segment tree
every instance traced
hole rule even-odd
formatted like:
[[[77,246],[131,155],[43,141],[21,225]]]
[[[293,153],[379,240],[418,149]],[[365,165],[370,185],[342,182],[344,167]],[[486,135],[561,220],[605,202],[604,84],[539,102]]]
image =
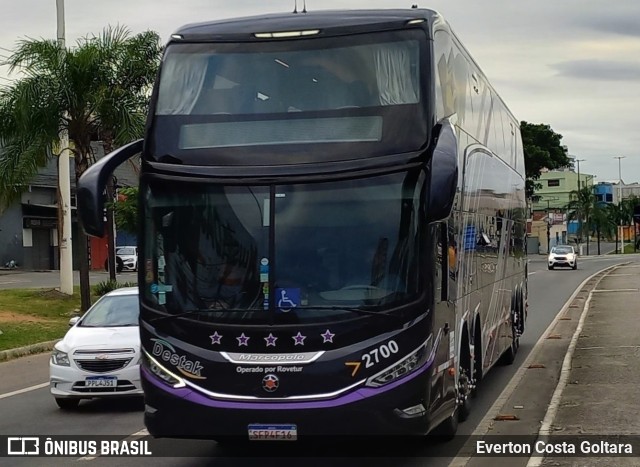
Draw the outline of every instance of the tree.
[[[115,220],[117,228],[131,234],[138,234],[138,211],[137,207],[138,197],[138,187],[126,187],[120,189],[118,195],[118,200],[113,205],[115,216]]]
[[[622,225],[624,217],[624,210],[622,202],[617,204],[610,204],[608,207],[608,215],[610,223],[615,227],[615,233],[616,253],[623,253],[619,248],[619,230],[618,226]]]
[[[595,203],[591,217],[591,225],[597,236],[598,254],[599,256],[601,254],[600,245],[601,237],[603,236],[608,239],[614,236],[616,231],[615,224],[612,224],[611,220],[610,209],[610,205],[602,201]]]
[[[106,27],[100,36],[90,36],[80,40],[75,47],[61,50],[55,40],[21,40],[7,61],[11,72],[19,71],[24,75],[13,84],[0,90],[0,141],[4,146],[0,161],[0,204],[6,205],[17,199],[40,168],[56,154],[61,129],[67,129],[75,166],[76,182],[93,160],[91,141],[102,140],[107,150],[142,137],[144,130],[148,100],[153,82],[156,76],[162,50],[157,33],[149,31],[132,36],[125,27]],[[86,235],[81,227],[78,231],[80,266],[81,306],[84,311],[90,306],[89,269]]]
[[[536,188],[540,188],[540,185],[536,183],[540,176],[541,170],[545,168],[551,170],[566,167],[570,164],[566,146],[561,145],[562,135],[554,132],[548,124],[534,124],[523,121],[521,123],[521,130],[525,163],[526,179],[526,192],[528,198],[532,198]]]
[[[591,186],[587,186],[569,193],[570,201],[566,207],[568,211],[567,221],[578,220],[578,242],[585,237],[587,240],[587,256],[589,253],[589,237],[591,230],[591,219],[596,203],[596,199]]]

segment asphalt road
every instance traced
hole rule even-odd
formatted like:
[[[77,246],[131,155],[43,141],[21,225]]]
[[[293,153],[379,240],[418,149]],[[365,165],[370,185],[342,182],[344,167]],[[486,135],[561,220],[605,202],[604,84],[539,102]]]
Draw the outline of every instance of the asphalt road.
[[[144,429],[142,418],[143,407],[141,400],[91,401],[82,403],[78,412],[63,412],[58,409],[46,385],[48,378],[48,355],[36,355],[0,364],[0,434],[22,436],[33,434],[48,435],[116,435],[127,437]],[[394,454],[390,443],[386,457],[373,457],[372,451],[376,443],[354,445],[349,451],[349,456],[325,458],[332,453],[332,445],[314,446],[308,457],[303,459],[292,457],[286,449],[267,452],[263,444],[240,451],[224,451],[212,441],[166,441],[195,457],[167,458],[109,458],[101,457],[80,460],[71,458],[46,459],[42,458],[21,459],[11,458],[11,465],[65,465],[89,462],[91,466],[217,466],[279,466],[317,465],[348,466],[360,465],[375,466],[419,466],[428,465],[447,466],[452,459],[451,449],[447,444],[429,443],[405,446]],[[580,257],[578,271],[567,269],[548,271],[544,256],[530,258],[529,275],[529,315],[527,325],[515,363],[510,366],[494,368],[483,381],[470,417],[459,429],[460,435],[471,434],[549,324],[577,287],[588,277],[597,271],[617,263],[640,260],[639,255]],[[24,282],[10,282],[15,287],[55,287],[56,273],[24,273],[15,275],[0,275],[0,284],[20,279]],[[122,281],[135,279],[135,274],[129,278],[117,277]]]

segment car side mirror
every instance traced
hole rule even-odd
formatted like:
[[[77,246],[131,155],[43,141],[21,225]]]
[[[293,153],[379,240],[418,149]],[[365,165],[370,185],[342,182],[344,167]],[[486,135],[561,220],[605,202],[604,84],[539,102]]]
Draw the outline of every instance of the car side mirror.
[[[79,321],[80,317],[76,316],[77,317],[72,317],[69,321],[69,327],[72,327]]]
[[[427,222],[433,222],[444,220],[451,214],[458,181],[458,150],[457,139],[454,126],[448,119],[444,119],[435,127],[436,141],[431,160],[431,176],[429,197],[428,201]]]

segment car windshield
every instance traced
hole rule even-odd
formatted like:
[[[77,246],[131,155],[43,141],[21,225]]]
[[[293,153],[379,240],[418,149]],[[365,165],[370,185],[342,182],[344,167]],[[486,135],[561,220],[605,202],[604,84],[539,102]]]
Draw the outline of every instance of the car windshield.
[[[552,249],[552,253],[555,254],[569,254],[573,253],[573,248],[571,247],[556,247]]]
[[[135,249],[134,247],[122,247],[124,248],[119,248],[117,249],[116,254],[121,255],[134,255],[136,254]]]
[[[86,327],[105,327],[128,326],[137,326],[139,313],[138,294],[129,294],[127,295],[111,295],[104,296],[93,305],[81,321],[79,326]]]

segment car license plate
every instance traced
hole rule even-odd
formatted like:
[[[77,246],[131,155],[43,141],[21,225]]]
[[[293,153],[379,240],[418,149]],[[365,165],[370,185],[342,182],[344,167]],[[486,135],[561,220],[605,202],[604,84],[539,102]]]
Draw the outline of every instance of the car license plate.
[[[109,377],[87,377],[85,380],[85,387],[102,388],[113,388],[117,387],[117,377],[107,376]]]
[[[273,425],[261,424],[250,424],[248,427],[248,435],[250,441],[293,441],[297,440],[297,426],[293,424],[277,424]]]

